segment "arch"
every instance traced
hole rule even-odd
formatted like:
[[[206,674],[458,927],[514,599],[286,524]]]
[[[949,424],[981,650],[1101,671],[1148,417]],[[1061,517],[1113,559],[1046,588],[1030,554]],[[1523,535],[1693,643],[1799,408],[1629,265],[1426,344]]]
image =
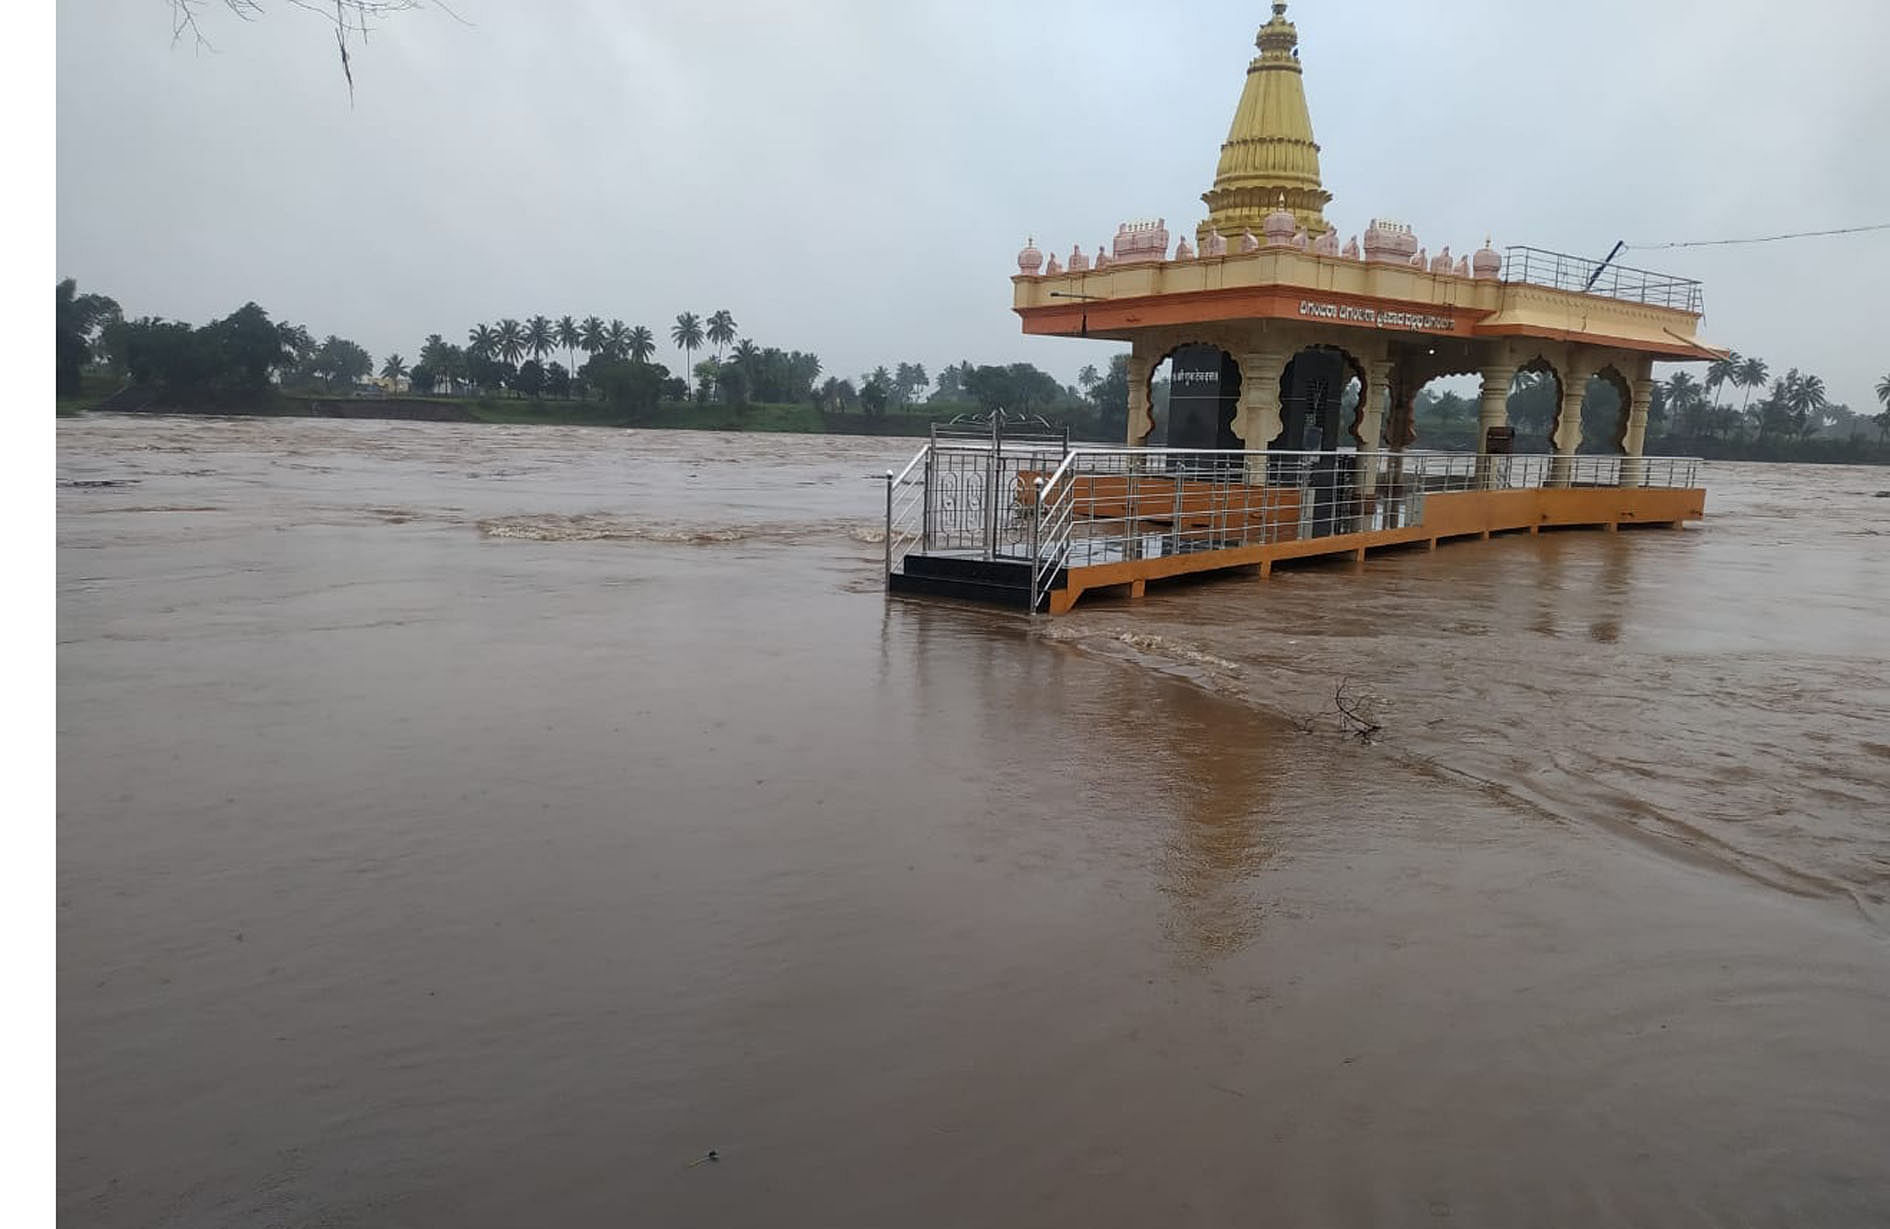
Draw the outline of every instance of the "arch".
[[[1402,451],[1419,442],[1417,415],[1419,395],[1436,381],[1477,375],[1477,353],[1467,343],[1453,343],[1441,338],[1426,337],[1416,342],[1393,342],[1389,348],[1389,394],[1383,419],[1383,447],[1392,451]]]
[[[1597,396],[1598,388],[1611,390],[1617,400],[1612,427],[1594,436],[1597,446],[1605,446],[1605,455],[1625,455],[1633,391],[1627,379],[1612,362],[1590,378],[1584,390],[1583,405],[1583,439],[1578,452],[1591,452],[1589,424],[1598,418],[1602,398]],[[1596,406],[1597,413],[1590,413],[1591,404]]]
[[[1266,444],[1269,449],[1306,450],[1316,436],[1318,451],[1335,451],[1344,435],[1365,446],[1358,434],[1370,385],[1366,369],[1359,357],[1339,344],[1317,343],[1300,347],[1288,358],[1279,380],[1282,432]],[[1350,407],[1345,404],[1354,381],[1359,390]],[[1313,359],[1301,364],[1309,354]]]
[[[1233,431],[1242,380],[1239,361],[1229,348],[1218,342],[1190,336],[1167,345],[1150,361],[1144,393],[1150,408],[1151,431],[1144,442],[1166,447],[1212,449],[1238,449],[1243,446]],[[1166,369],[1171,382],[1166,397],[1157,402],[1157,382]]]
[[[1515,451],[1545,453],[1553,451],[1553,439],[1559,423],[1563,396],[1563,377],[1559,368],[1544,355],[1538,354],[1519,366],[1512,380],[1506,403],[1506,414],[1515,436]]]
[[[1404,435],[1406,447],[1423,440],[1423,447],[1473,451],[1477,450],[1480,401],[1472,386],[1474,378],[1469,372],[1425,371],[1421,369],[1407,375],[1408,413]]]

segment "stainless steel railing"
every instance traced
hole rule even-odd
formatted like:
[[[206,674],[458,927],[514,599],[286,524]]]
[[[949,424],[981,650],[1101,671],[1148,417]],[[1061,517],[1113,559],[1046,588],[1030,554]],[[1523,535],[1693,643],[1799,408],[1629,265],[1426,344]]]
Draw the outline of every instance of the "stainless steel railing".
[[[1524,246],[1512,246],[1506,249],[1502,279],[1507,283],[1523,283],[1685,311],[1699,316],[1703,310],[1703,291],[1698,281],[1579,256]]]
[[[1056,446],[1022,450],[934,440],[898,474],[887,474],[887,574],[912,550],[1030,562],[1032,599],[1039,608],[1065,568],[1422,525],[1427,495],[1468,490],[1638,486],[1677,488],[1697,486],[1701,462],[1696,458],[1553,455],[1490,456],[1424,451],[1365,453],[1078,447],[1060,455]]]
[[[924,512],[927,502],[928,475],[925,470],[933,449],[928,445],[913,457],[900,472],[888,470],[886,474],[884,548],[887,585],[893,572],[910,552],[924,543]]]
[[[900,472],[887,471],[885,561],[888,574],[912,551],[1025,561],[1035,557],[1037,522],[1034,500],[1018,496],[1030,486],[1024,475],[1046,475],[1064,459],[1067,447],[1060,439],[1006,440],[995,446],[988,441],[938,439],[926,444]]]
[[[1029,475],[1018,496],[1037,508],[1032,595],[1040,606],[1061,569],[1423,525],[1426,496],[1457,491],[1545,487],[1696,486],[1699,459],[1540,455],[1493,457],[1451,453],[1251,452],[1135,448],[1077,448],[1049,475]]]

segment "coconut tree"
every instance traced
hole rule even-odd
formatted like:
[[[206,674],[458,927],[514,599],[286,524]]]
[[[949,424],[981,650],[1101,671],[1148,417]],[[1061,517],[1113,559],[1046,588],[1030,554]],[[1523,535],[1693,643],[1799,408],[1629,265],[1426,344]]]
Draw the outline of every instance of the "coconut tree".
[[[709,343],[715,347],[715,357],[719,363],[723,348],[736,340],[738,327],[731,313],[724,308],[713,313],[707,318],[705,335]]]
[[[1745,390],[1745,395],[1742,400],[1741,409],[1742,414],[1747,411],[1753,389],[1764,386],[1769,376],[1769,367],[1763,359],[1756,357],[1743,359],[1738,370],[1737,381]]]
[[[409,374],[409,368],[401,355],[395,353],[389,355],[381,367],[380,372],[381,377],[394,385]]]
[[[534,359],[542,363],[544,356],[557,346],[557,334],[553,322],[544,315],[534,315],[525,325],[525,344]]]
[[[526,330],[519,320],[511,318],[503,318],[496,327],[497,337],[497,356],[506,362],[515,365],[522,359],[526,346]]]
[[[626,350],[632,360],[640,363],[648,361],[653,354],[656,345],[652,331],[646,326],[639,325],[630,330],[626,342]]]
[[[695,350],[702,345],[704,338],[702,323],[699,317],[693,312],[685,312],[680,314],[670,332],[673,342],[686,354],[684,364],[686,388],[689,387],[687,376],[690,370],[690,358]]]
[[[760,357],[761,351],[751,339],[742,339],[733,349],[730,356],[732,361],[743,367],[746,372],[752,376],[754,368]]]
[[[500,351],[500,341],[499,330],[490,325],[478,324],[470,331],[467,352],[466,375],[471,383],[482,391],[489,387],[490,367],[496,360]]]
[[[1786,378],[1773,379],[1768,394],[1748,414],[1755,429],[1757,441],[1762,443],[1775,436],[1787,433],[1794,425],[1791,404],[1791,389]]]
[[[596,356],[604,351],[606,342],[606,327],[604,321],[593,314],[585,318],[579,327],[579,346],[588,356]]]
[[[1735,351],[1729,351],[1726,357],[1712,362],[1708,367],[1704,386],[1707,396],[1717,405],[1716,394],[1722,386],[1735,385],[1739,384],[1738,373],[1744,358]]]
[[[1879,427],[1881,438],[1884,442],[1890,442],[1890,374],[1886,374],[1876,385],[1875,394],[1885,409],[1873,418]]]
[[[629,331],[623,320],[614,318],[609,323],[605,331],[605,352],[612,360],[620,360],[626,357],[628,350]]]
[[[567,350],[567,363],[569,370],[576,371],[575,353],[582,340],[581,330],[576,320],[571,315],[565,315],[556,322],[555,329],[557,344]]]
[[[1687,371],[1677,371],[1667,381],[1665,391],[1669,412],[1674,422],[1688,434],[1697,434],[1698,414],[1702,401],[1700,384]]]
[[[1789,371],[1785,380],[1783,400],[1790,413],[1791,422],[1801,440],[1809,436],[1821,423],[1821,412],[1829,402],[1823,381],[1816,375],[1801,375],[1795,367]]]

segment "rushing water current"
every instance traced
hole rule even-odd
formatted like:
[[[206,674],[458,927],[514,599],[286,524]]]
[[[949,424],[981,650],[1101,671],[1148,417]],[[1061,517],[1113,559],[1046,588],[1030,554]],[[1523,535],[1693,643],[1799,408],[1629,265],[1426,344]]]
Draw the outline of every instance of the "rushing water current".
[[[1544,534],[1154,588],[1141,603],[1092,599],[1055,621],[882,597],[879,473],[909,456],[910,442],[408,423],[84,417],[58,425],[58,1193],[62,1226],[985,1225],[1864,1225],[1890,1221],[1890,501],[1885,470],[1709,465],[1708,521],[1684,531]],[[1334,697],[1381,730],[1351,738]]]

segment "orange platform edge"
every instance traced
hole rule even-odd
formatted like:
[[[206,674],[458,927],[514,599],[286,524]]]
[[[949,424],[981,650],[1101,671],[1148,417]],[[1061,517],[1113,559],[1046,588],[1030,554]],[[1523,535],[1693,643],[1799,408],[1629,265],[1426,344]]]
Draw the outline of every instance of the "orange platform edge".
[[[1704,517],[1704,488],[1596,488],[1542,488],[1438,493],[1425,497],[1422,525],[1254,545],[1068,568],[1066,587],[1050,592],[1050,614],[1066,613],[1085,592],[1127,586],[1133,596],[1141,596],[1148,582],[1193,573],[1258,566],[1265,575],[1276,561],[1350,553],[1361,560],[1372,549],[1422,543],[1432,546],[1446,540],[1544,528],[1590,527],[1613,530],[1624,524],[1678,526]]]

